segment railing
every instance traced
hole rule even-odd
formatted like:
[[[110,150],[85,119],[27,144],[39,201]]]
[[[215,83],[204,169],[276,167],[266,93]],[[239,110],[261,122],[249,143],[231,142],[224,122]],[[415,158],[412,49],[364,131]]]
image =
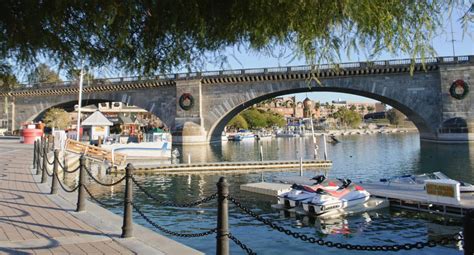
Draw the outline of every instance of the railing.
[[[248,254],[257,254],[253,250],[243,243],[230,231],[228,219],[229,213],[229,202],[244,213],[272,229],[303,242],[317,245],[349,250],[378,251],[396,251],[418,249],[440,245],[445,245],[451,242],[463,242],[464,254],[474,254],[474,211],[470,210],[464,215],[463,232],[437,240],[432,240],[421,242],[387,245],[366,245],[334,242],[325,240],[321,238],[297,232],[279,225],[271,220],[261,216],[245,206],[239,199],[232,196],[229,192],[229,185],[224,177],[220,178],[217,184],[217,192],[203,199],[187,203],[176,203],[168,201],[163,201],[143,187],[134,177],[133,173],[135,169],[131,163],[126,166],[126,174],[118,181],[111,183],[104,183],[94,177],[90,169],[86,168],[85,155],[81,156],[78,167],[72,170],[68,170],[59,161],[59,151],[55,149],[52,163],[48,160],[49,142],[42,138],[40,142],[35,141],[34,148],[33,166],[36,170],[37,175],[42,174],[41,183],[46,183],[48,176],[52,177],[51,194],[57,194],[59,186],[66,192],[78,192],[76,212],[85,211],[85,198],[86,194],[95,202],[105,207],[123,205],[123,221],[121,238],[133,237],[133,227],[132,214],[134,210],[147,222],[158,230],[167,234],[180,237],[194,238],[216,234],[216,255],[229,255],[229,240],[231,240]],[[192,233],[182,233],[173,231],[160,225],[147,216],[138,205],[133,202],[133,185],[159,206],[188,207],[194,207],[217,199],[217,226],[202,232]],[[103,202],[96,198],[85,185],[86,176],[90,177],[93,181],[103,186],[112,186],[119,185],[125,182],[125,193],[124,200],[113,204]],[[74,173],[79,171],[79,183],[74,189],[66,188],[59,179],[58,174],[60,169],[66,173]],[[53,171],[49,174],[48,165],[53,165]]]
[[[82,154],[89,157],[100,160],[106,160],[112,164],[117,166],[124,165],[126,161],[126,155],[124,154],[118,153],[97,147],[98,146],[92,146],[88,145],[69,139],[66,142],[66,150],[78,154]]]
[[[166,81],[179,79],[200,78],[207,78],[223,76],[230,76],[252,74],[282,73],[303,72],[319,70],[338,69],[364,69],[368,67],[388,67],[392,66],[397,67],[418,64],[469,63],[474,63],[474,56],[469,55],[467,56],[445,57],[437,57],[410,59],[386,60],[377,61],[353,62],[334,64],[305,65],[301,66],[276,67],[264,68],[238,69],[231,70],[213,71],[182,73],[168,74],[152,76],[134,76],[96,79],[84,82],[84,87],[90,87],[106,85],[110,85],[116,83],[156,80]],[[59,88],[78,87],[78,81],[66,81],[64,82],[34,84],[24,84],[24,88],[18,90],[45,88]]]

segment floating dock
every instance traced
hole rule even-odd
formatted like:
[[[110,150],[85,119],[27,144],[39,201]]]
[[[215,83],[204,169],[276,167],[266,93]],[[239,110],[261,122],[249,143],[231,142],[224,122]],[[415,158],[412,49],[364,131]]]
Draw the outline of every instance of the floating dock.
[[[303,169],[313,168],[328,168],[332,166],[332,161],[326,160],[303,160],[301,163],[299,160],[279,161],[259,161],[237,162],[223,162],[203,163],[181,164],[172,164],[162,165],[144,168],[137,168],[133,173],[173,173],[206,172],[210,172],[210,173],[223,171],[230,172],[249,172],[272,171],[282,171],[290,169],[299,169],[302,165]],[[120,172],[125,172],[125,169],[112,169],[111,173]]]
[[[474,209],[474,193],[461,193],[461,198],[459,203],[448,203],[429,201],[427,193],[423,188],[415,187],[412,188],[408,187],[398,187],[386,185],[370,183],[360,183],[373,197],[387,199],[391,206],[398,208],[405,209],[450,216],[462,217],[468,210]],[[310,177],[294,177],[280,178],[284,183],[272,183],[266,182],[242,184],[239,189],[249,192],[273,196],[279,195],[290,190],[292,183],[311,184]]]

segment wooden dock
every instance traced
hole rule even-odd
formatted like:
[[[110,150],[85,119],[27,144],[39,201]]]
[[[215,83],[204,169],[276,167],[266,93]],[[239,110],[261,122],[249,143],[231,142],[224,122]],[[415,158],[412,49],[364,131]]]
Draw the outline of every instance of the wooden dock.
[[[418,187],[403,187],[405,188],[380,184],[366,183],[361,184],[373,197],[376,197],[386,199],[390,202],[390,206],[403,209],[407,209],[424,212],[450,216],[462,217],[467,211],[467,210],[474,209],[474,193],[461,193],[461,199],[459,204],[453,204],[429,201],[425,189]],[[272,196],[276,196],[281,194],[290,190],[292,183],[297,183],[310,184],[309,177],[302,177],[296,176],[281,179],[286,183],[273,183],[265,182],[242,184],[239,189],[249,192]],[[301,181],[291,182],[295,180],[299,180]]]
[[[289,161],[259,161],[237,162],[217,162],[203,163],[181,164],[170,164],[144,168],[137,168],[133,173],[174,173],[172,174],[181,173],[198,172],[202,173],[229,172],[249,172],[272,171],[282,171],[290,169],[300,169],[300,160],[291,160]],[[332,161],[324,160],[302,160],[302,165],[303,169],[314,168],[328,168],[332,166]],[[124,172],[126,169],[112,169],[111,172]]]

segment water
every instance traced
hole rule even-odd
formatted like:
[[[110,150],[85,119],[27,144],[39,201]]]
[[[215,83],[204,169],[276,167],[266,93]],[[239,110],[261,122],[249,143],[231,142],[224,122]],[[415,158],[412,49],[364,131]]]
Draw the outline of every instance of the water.
[[[335,242],[368,245],[384,245],[410,243],[435,239],[445,235],[449,236],[461,230],[460,220],[437,216],[389,209],[357,215],[341,219],[323,221],[305,216],[283,213],[270,207],[276,201],[270,198],[240,191],[240,184],[260,181],[260,173],[253,174],[225,174],[230,186],[230,193],[241,200],[245,206],[280,225],[293,231]],[[410,173],[416,174],[432,172],[441,170],[449,176],[463,181],[474,182],[474,145],[452,145],[420,144],[418,133],[406,134],[383,134],[359,136],[345,136],[340,138],[341,143],[327,146],[329,159],[333,160],[333,166],[329,171],[330,177],[346,177],[355,180],[369,180]],[[233,235],[259,254],[307,254],[311,253],[328,254],[335,252],[342,254],[353,254],[353,251],[325,247],[303,242],[271,229],[245,214],[237,208],[230,206],[230,229]],[[155,175],[137,176],[138,181],[152,193],[162,199],[180,203],[197,200],[210,195],[216,191],[216,183],[223,174],[213,175],[191,174],[193,175]],[[215,201],[193,209],[156,206],[139,191],[134,190],[135,201],[149,217],[162,226],[173,231],[189,233],[200,232],[215,227],[216,211]],[[187,154],[191,153],[192,161],[239,161],[260,160],[259,145],[253,142],[229,142],[219,145],[197,146],[181,149],[181,155],[187,162]],[[307,159],[313,158],[314,145],[311,138],[302,139],[296,138],[262,140],[264,159],[296,159],[300,157]],[[215,235],[205,237],[189,238],[169,237],[208,254],[215,254]],[[427,248],[419,250],[398,252],[398,254],[462,254],[458,247],[452,244],[444,247]],[[104,201],[113,202],[120,200],[123,195],[120,190],[112,192],[102,189],[99,195]],[[277,176],[297,175],[299,170],[281,172],[268,172],[264,174],[265,179],[270,181]],[[231,254],[244,254],[242,250],[230,241]],[[313,176],[319,173],[319,169],[305,169],[305,176]],[[133,221],[154,229],[136,214]],[[109,208],[118,214],[122,214],[122,207]],[[320,155],[324,144],[319,143]],[[357,254],[376,254],[361,251]]]

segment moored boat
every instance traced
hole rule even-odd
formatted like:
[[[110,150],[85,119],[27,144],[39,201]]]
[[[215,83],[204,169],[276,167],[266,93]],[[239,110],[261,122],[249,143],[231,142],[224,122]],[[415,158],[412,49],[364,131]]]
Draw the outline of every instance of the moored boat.
[[[228,140],[231,141],[237,141],[252,140],[255,136],[253,133],[247,130],[240,130],[236,133],[228,136]]]
[[[430,174],[411,175],[411,174],[399,176],[395,176],[387,179],[387,178],[380,179],[380,183],[392,186],[409,187],[409,186],[413,187],[417,187],[424,188],[425,182],[427,180],[452,180],[458,182],[460,186],[460,192],[466,193],[470,192],[474,192],[474,185],[464,182],[454,180],[450,178],[441,172],[437,172],[429,173]]]
[[[111,150],[113,153],[118,152],[127,155],[127,158],[132,159],[170,159],[172,155],[171,154],[171,149],[172,145],[169,133],[162,133],[153,135],[153,140],[149,142],[131,143],[119,143],[105,144],[100,147]]]

